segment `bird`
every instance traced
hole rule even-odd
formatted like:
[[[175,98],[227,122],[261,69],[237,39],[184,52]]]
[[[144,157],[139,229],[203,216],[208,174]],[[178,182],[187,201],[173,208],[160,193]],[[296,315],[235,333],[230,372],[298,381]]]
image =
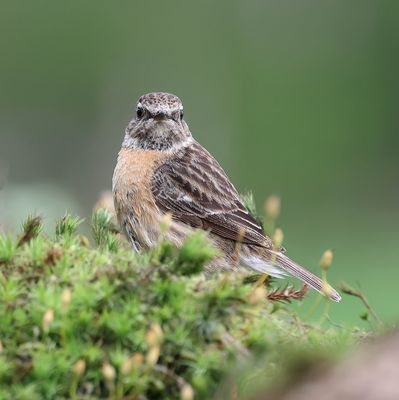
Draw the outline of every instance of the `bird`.
[[[166,216],[172,216],[165,238],[177,246],[181,246],[187,236],[196,230],[207,231],[209,239],[221,254],[205,266],[205,271],[210,272],[218,270],[234,271],[237,266],[274,277],[294,276],[312,288],[336,302],[341,300],[340,294],[321,279],[289,258],[283,248],[275,249],[271,239],[265,234],[261,225],[245,206],[238,192],[216,159],[200,144],[195,140],[184,118],[182,101],[176,95],[164,92],[155,92],[142,95],[138,100],[135,114],[127,125],[112,179],[112,190],[115,209],[120,227],[135,251],[141,251],[153,248],[158,244],[161,236],[161,223]]]

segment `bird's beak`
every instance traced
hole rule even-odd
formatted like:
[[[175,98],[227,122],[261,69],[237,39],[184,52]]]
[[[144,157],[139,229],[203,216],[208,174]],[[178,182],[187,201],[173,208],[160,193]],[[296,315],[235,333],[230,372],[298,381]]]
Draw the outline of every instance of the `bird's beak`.
[[[154,117],[155,120],[163,120],[167,118],[167,116],[164,112],[161,112],[157,113]]]

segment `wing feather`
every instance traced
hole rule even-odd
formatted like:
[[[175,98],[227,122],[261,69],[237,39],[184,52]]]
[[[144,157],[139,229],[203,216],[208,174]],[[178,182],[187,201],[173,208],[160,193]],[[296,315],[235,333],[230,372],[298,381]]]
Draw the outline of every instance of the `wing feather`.
[[[207,230],[226,239],[235,241],[239,239],[244,243],[271,248],[271,240],[264,235],[262,228],[252,215],[248,211],[243,204],[238,193],[217,161],[198,143],[194,142],[193,144],[181,150],[161,165],[156,168],[151,184],[151,188],[158,208],[162,211],[171,213],[174,219],[196,228]]]

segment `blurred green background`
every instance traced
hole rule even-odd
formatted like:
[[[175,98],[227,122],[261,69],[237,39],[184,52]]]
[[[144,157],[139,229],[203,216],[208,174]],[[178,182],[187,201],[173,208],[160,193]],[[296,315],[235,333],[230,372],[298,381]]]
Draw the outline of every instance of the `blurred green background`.
[[[195,137],[215,155],[240,191],[253,190],[259,210],[268,194],[276,193],[282,197],[283,211],[280,221],[289,255],[311,269],[318,271],[318,261],[324,249],[333,247],[336,257],[329,277],[335,285],[344,280],[362,288],[381,316],[388,321],[398,320],[399,172],[398,100],[399,95],[399,3],[395,1],[296,1],[216,1],[118,2],[90,1],[46,2],[38,1],[2,1],[0,17],[1,64],[0,69],[0,223],[4,229],[16,229],[27,214],[34,211],[45,215],[49,226],[67,210],[88,217],[100,191],[110,188],[113,169],[125,126],[133,114],[136,100],[141,94],[152,91],[170,91],[180,96],[185,106],[185,117]],[[358,315],[362,308],[357,300],[345,297],[343,303],[332,307],[333,320],[361,325]]]

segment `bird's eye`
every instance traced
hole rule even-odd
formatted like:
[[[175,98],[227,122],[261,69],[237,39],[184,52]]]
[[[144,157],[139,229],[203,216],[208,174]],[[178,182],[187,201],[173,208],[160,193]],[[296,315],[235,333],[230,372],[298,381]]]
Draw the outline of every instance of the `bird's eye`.
[[[136,115],[138,119],[139,117],[139,119],[143,117],[144,115],[144,109],[140,107],[138,109],[137,107]]]
[[[184,114],[182,109],[180,112],[180,119],[183,119]]]

